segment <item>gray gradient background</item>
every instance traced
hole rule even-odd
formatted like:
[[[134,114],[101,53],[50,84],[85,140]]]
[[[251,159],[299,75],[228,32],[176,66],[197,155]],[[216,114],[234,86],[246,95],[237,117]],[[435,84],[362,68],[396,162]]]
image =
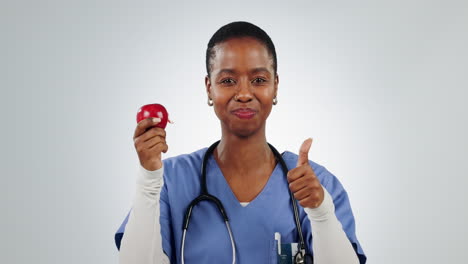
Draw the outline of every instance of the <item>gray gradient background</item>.
[[[0,81],[1,87],[1,210],[0,263],[118,263],[113,235],[131,206],[138,161],[132,140],[137,108],[146,103],[159,102],[166,105],[175,124],[168,126],[169,157],[206,147],[220,136],[219,123],[211,108],[206,105],[204,51],[209,38],[220,26],[235,20],[246,20],[258,24],[270,34],[277,48],[280,75],[279,104],[275,106],[268,122],[267,138],[281,150],[296,151],[307,136],[315,139],[309,156],[339,177],[349,194],[357,222],[357,235],[371,263],[463,263],[468,253],[467,171],[468,127],[467,117],[468,1],[290,1],[286,3],[235,1],[226,2],[206,1],[159,3],[152,1],[11,1],[1,3]]]

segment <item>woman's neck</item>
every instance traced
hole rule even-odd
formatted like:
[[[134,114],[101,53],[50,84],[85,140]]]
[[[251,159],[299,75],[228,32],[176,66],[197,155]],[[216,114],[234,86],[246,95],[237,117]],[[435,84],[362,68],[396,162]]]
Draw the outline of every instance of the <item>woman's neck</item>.
[[[275,157],[267,143],[264,128],[248,136],[241,136],[230,133],[223,133],[220,143],[214,151],[213,155],[217,162],[226,180],[237,199],[241,202],[250,202],[258,195],[265,186],[276,165]]]
[[[275,166],[275,158],[267,143],[265,133],[260,133],[246,137],[241,137],[232,134],[226,135],[223,134],[221,140],[214,153],[216,159],[220,166],[231,171],[233,170],[238,172],[238,175],[248,175],[252,172],[257,170],[266,165],[268,167]]]

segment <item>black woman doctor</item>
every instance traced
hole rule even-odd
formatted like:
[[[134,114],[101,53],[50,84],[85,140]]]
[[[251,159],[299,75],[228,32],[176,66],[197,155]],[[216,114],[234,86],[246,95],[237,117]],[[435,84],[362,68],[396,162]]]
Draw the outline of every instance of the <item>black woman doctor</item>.
[[[140,161],[135,198],[131,210],[115,235],[121,264],[187,263],[291,263],[291,260],[281,260],[280,256],[289,253],[296,257],[296,263],[366,263],[366,257],[355,233],[355,222],[347,193],[337,178],[322,166],[308,159],[308,154],[313,139],[308,139],[300,146],[298,155],[288,151],[279,154],[266,140],[266,121],[274,105],[278,103],[277,94],[279,81],[275,48],[269,36],[259,27],[247,22],[233,22],[220,28],[209,41],[206,53],[207,74],[205,78],[208,105],[212,106],[220,122],[222,134],[220,141],[209,149],[204,148],[191,153],[162,160],[162,154],[168,150],[164,129],[150,128],[161,120],[148,118],[139,122],[135,130],[134,143]]]

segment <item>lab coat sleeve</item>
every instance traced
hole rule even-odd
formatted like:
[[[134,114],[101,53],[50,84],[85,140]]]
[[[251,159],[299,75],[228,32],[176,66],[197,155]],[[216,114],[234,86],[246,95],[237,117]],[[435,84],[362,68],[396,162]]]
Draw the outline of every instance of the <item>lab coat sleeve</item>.
[[[322,204],[318,207],[313,209],[305,208],[305,211],[311,223],[312,228],[313,248],[315,263],[324,263],[355,264],[359,263],[358,257],[340,223],[335,214],[335,209],[332,197],[323,186],[325,196]]]
[[[127,217],[128,221],[125,227],[125,232],[120,242],[119,261],[120,264],[149,264],[170,263],[168,258],[163,252],[160,228],[160,194],[164,184],[163,173],[163,168],[153,171],[148,171],[140,165],[137,177],[136,191],[132,209]]]

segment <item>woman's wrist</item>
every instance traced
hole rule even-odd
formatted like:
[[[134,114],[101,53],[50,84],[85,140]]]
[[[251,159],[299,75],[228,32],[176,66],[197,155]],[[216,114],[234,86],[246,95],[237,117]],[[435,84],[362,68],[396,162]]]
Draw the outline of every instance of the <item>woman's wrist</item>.
[[[335,209],[332,197],[331,196],[326,189],[322,186],[322,187],[324,191],[324,199],[318,208],[304,208],[304,209],[308,216],[311,221],[315,221],[319,222],[328,220],[330,216],[334,214]]]

